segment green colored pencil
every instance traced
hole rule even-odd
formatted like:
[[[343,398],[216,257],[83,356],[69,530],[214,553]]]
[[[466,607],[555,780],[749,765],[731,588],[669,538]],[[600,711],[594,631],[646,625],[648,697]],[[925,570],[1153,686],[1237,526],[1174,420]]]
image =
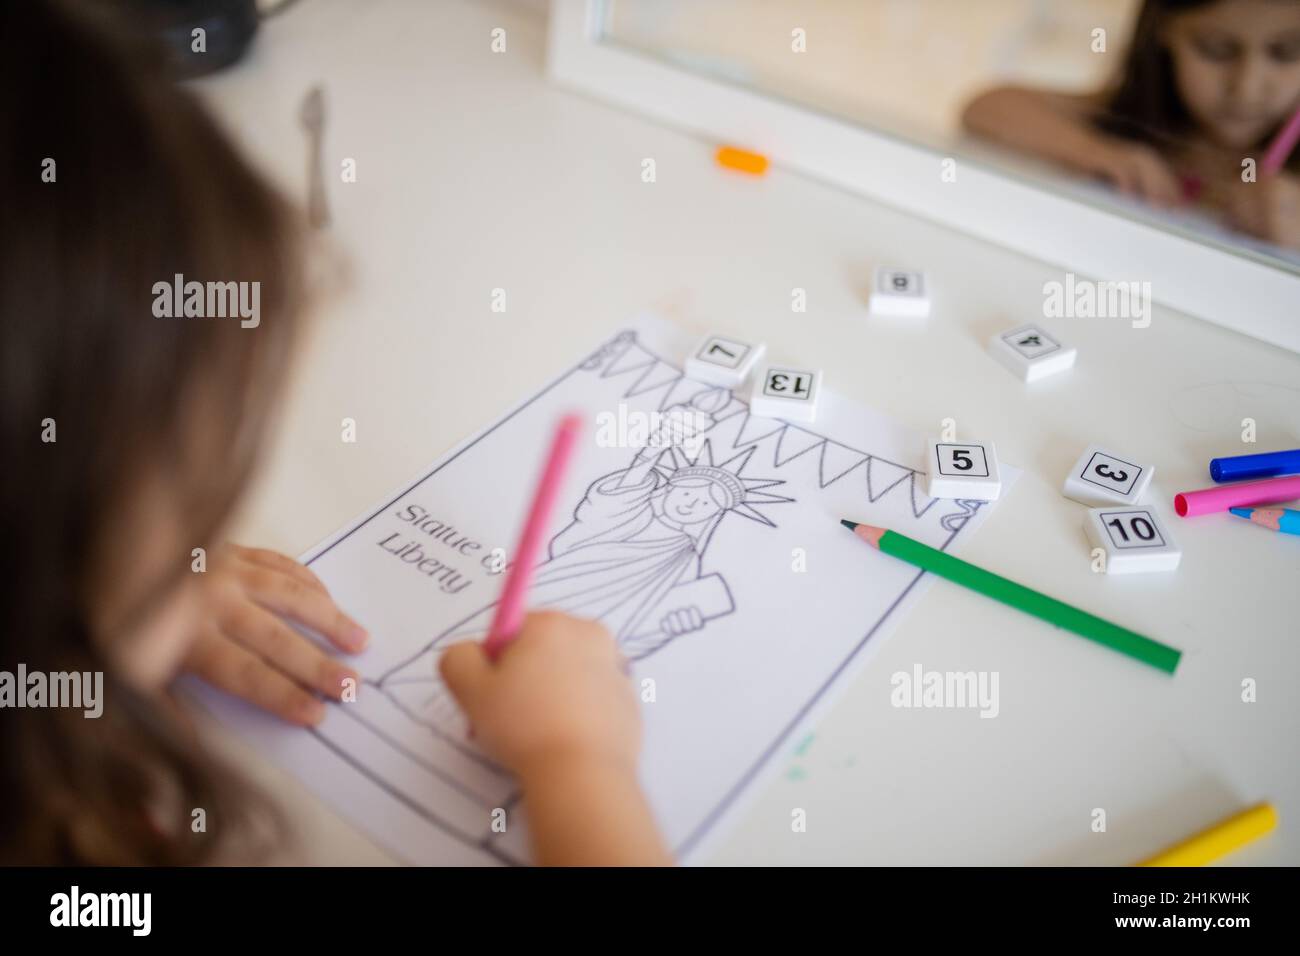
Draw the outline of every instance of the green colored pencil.
[[[1181,656],[1181,651],[1129,630],[1065,603],[961,560],[894,531],[842,519],[841,523],[861,539],[877,549],[951,581],[957,583],[1169,673],[1174,673]]]

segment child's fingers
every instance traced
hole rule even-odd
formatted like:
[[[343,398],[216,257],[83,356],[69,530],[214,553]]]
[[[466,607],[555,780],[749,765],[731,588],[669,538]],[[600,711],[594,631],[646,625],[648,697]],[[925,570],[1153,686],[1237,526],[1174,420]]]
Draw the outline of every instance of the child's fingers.
[[[211,628],[200,640],[190,658],[190,668],[199,676],[214,686],[246,700],[296,725],[313,726],[323,719],[325,712],[324,703],[277,671],[258,656]]]
[[[1179,194],[1177,185],[1164,170],[1152,164],[1143,164],[1138,167],[1137,173],[1138,187],[1142,196],[1146,201],[1158,206],[1172,206],[1176,201]]]
[[[1115,178],[1115,183],[1119,191],[1126,196],[1140,196],[1140,189],[1136,174],[1133,170],[1125,168],[1117,171]]]
[[[607,628],[597,621],[573,616],[554,610],[529,612],[525,618],[519,639],[555,643],[566,648],[575,641],[585,650],[613,656],[617,651],[617,646]]]
[[[1258,183],[1244,184],[1239,188],[1233,189],[1226,208],[1228,223],[1239,230],[1257,236],[1266,236],[1268,196],[1269,191],[1268,178]]]
[[[364,649],[369,636],[360,625],[341,610],[327,594],[306,585],[296,578],[261,566],[244,568],[241,578],[248,593],[260,604],[272,611],[296,621],[314,630],[342,650],[354,653]]]
[[[466,641],[449,646],[440,657],[439,667],[442,678],[462,708],[468,712],[472,709],[473,702],[478,699],[481,689],[492,673],[492,666],[481,644],[473,641]]]
[[[238,558],[253,564],[260,565],[287,574],[328,595],[328,590],[316,574],[303,564],[287,556],[268,549],[245,547],[231,544],[232,550]]]
[[[340,699],[348,679],[355,688],[360,678],[353,669],[338,662],[269,611],[248,601],[226,616],[221,625],[223,633],[305,687],[314,689],[334,699]]]

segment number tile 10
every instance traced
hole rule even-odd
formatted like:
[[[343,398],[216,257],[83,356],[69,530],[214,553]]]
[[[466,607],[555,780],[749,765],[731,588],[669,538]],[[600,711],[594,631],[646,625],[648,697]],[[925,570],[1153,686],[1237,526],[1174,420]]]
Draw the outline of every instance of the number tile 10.
[[[1179,566],[1182,553],[1153,509],[1148,507],[1134,508],[1110,507],[1090,509],[1084,523],[1085,531],[1093,547],[1103,549],[1106,555],[1105,569],[1108,574],[1118,574],[1174,570]]]

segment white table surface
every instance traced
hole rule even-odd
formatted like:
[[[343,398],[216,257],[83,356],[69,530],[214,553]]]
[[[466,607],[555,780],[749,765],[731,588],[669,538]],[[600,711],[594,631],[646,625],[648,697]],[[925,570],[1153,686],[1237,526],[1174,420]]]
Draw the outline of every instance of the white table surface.
[[[1238,808],[1268,798],[1280,811],[1278,832],[1229,858],[1236,864],[1300,863],[1299,699],[1299,542],[1220,515],[1170,522],[1186,554],[1177,573],[1113,578],[1091,573],[1081,506],[1059,494],[1064,474],[1085,445],[1095,441],[1154,463],[1153,498],[1168,516],[1172,492],[1206,485],[1209,457],[1300,445],[1300,357],[1163,309],[1140,331],[1119,320],[1062,319],[1050,324],[1081,350],[1073,372],[1026,388],[983,352],[992,332],[1042,317],[1043,283],[1063,276],[1048,266],[777,169],[755,180],[716,168],[710,144],[548,86],[543,71],[545,25],[536,7],[454,0],[303,0],[266,24],[246,62],[196,86],[258,164],[296,198],[305,197],[306,151],[297,108],[310,85],[325,84],[328,114],[325,150],[335,256],[347,261],[346,286],[325,296],[290,384],[276,444],[237,524],[238,540],[298,553],[389,494],[456,441],[489,422],[644,307],[657,304],[684,326],[765,339],[774,356],[826,371],[827,385],[928,433],[952,416],[960,435],[990,439],[1024,474],[961,555],[1185,650],[1174,679],[951,585],[936,583],[875,656],[709,858],[714,863],[1117,864],[1132,862]],[[284,855],[287,862],[376,863],[392,859],[285,774],[232,740],[237,759],[287,804],[302,839]],[[909,710],[890,707],[890,675],[919,663],[927,670],[998,671],[1002,712],[991,721],[970,710]],[[935,315],[915,329],[873,321],[864,314],[871,269],[882,261],[925,268],[935,291]],[[1259,445],[1241,444],[1242,418],[1256,419]],[[790,312],[791,288],[807,289],[807,314]],[[507,53],[490,53],[490,30],[507,29]],[[339,182],[342,158],[356,159],[358,182]],[[342,418],[357,420],[356,444],[340,441]],[[807,811],[807,833],[790,832],[793,807]],[[1258,681],[1258,702],[1241,702],[1242,679]],[[656,159],[657,183],[641,182],[642,158]],[[491,312],[491,292],[507,289],[507,313]],[[1106,809],[1107,832],[1092,832],[1093,808]]]

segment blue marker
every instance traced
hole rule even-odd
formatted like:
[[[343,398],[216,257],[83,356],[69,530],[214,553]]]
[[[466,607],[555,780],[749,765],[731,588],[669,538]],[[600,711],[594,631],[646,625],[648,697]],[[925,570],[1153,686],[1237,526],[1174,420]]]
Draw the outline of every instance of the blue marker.
[[[1211,459],[1209,466],[1210,476],[1216,482],[1221,482],[1274,477],[1287,475],[1300,474],[1300,449]]]
[[[1300,535],[1300,511],[1288,509],[1266,508],[1233,507],[1229,509],[1233,514],[1247,519],[1254,523],[1274,531],[1294,535]]]

